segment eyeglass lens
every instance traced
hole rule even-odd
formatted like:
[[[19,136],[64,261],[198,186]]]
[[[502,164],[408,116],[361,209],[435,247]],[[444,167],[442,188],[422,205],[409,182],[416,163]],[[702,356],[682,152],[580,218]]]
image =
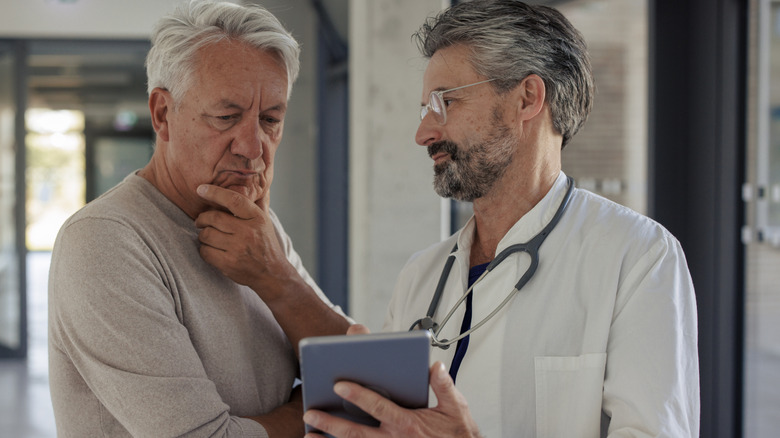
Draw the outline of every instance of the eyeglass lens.
[[[421,120],[425,118],[429,111],[433,111],[434,118],[438,123],[442,125],[446,123],[446,109],[444,105],[442,95],[444,93],[433,91],[435,92],[431,92],[429,99],[429,103],[421,108]]]
[[[421,108],[421,119],[422,121],[431,109],[434,113],[435,119],[439,124],[444,125],[447,119],[447,115],[446,108],[443,97],[444,94],[453,91],[462,89],[489,82],[496,80],[494,77],[493,79],[489,79],[441,91],[432,91],[429,98],[429,103]]]

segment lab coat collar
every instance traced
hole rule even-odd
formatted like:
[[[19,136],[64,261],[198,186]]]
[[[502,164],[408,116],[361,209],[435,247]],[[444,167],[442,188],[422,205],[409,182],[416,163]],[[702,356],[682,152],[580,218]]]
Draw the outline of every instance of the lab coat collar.
[[[553,185],[546,195],[527,213],[514,224],[498,244],[494,257],[510,245],[527,242],[539,233],[550,222],[563,199],[568,188],[567,177],[562,170]],[[474,238],[475,220],[473,214],[466,224],[460,231],[457,238],[458,250],[456,256],[459,260],[469,260],[470,250]]]

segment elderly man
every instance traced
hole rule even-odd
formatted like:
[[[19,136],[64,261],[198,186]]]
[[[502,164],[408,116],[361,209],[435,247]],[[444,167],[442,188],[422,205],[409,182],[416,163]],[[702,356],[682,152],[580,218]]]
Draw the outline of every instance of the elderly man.
[[[415,139],[434,160],[434,187],[439,195],[473,202],[474,215],[464,228],[450,238],[414,255],[402,270],[388,310],[385,330],[429,329],[434,334],[431,383],[435,398],[430,409],[406,410],[360,386],[346,382],[337,383],[334,391],[382,421],[376,430],[315,411],[305,413],[305,422],[332,435],[355,437],[387,436],[592,437],[697,437],[699,432],[699,394],[695,297],[685,258],[677,240],[658,223],[575,186],[561,170],[561,152],[585,121],[592,104],[593,83],[584,41],[574,27],[555,9],[509,0],[475,0],[460,3],[425,23],[417,35],[423,55],[430,59],[423,78],[421,122]]]
[[[300,391],[292,389],[297,372],[297,343],[304,336],[345,333],[349,321],[325,297],[307,273],[269,204],[274,154],[281,140],[288,98],[298,71],[298,44],[272,14],[261,8],[198,1],[184,3],[174,14],[160,21],[152,36],[152,46],[147,61],[150,112],[157,136],[155,153],[147,166],[71,217],[60,232],[54,249],[50,276],[50,380],[59,437],[130,436],[301,436],[303,432]]]

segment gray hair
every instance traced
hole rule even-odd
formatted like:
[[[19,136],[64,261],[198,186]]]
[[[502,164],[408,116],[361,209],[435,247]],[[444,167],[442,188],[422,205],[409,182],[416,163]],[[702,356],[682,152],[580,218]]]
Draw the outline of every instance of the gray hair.
[[[560,12],[550,7],[526,4],[515,0],[475,0],[460,3],[427,20],[414,35],[422,55],[430,59],[437,50],[458,44],[471,48],[470,63],[477,73],[488,78],[497,78],[491,84],[498,93],[504,93],[512,89],[531,73],[542,77],[546,90],[546,99],[551,111],[553,127],[563,136],[562,149],[585,122],[592,106],[594,87],[589,57],[583,37]]]
[[[146,58],[146,64],[149,94],[156,87],[167,90],[171,93],[175,102],[179,102],[189,88],[194,70],[195,55],[202,47],[228,39],[243,42],[259,50],[274,52],[286,68],[288,83],[287,97],[291,94],[292,86],[299,73],[299,56],[300,50],[297,42],[273,14],[259,6],[243,6],[226,2],[215,2],[199,0],[190,0],[181,3],[171,15],[162,18],[156,25],[151,36],[152,46]]]

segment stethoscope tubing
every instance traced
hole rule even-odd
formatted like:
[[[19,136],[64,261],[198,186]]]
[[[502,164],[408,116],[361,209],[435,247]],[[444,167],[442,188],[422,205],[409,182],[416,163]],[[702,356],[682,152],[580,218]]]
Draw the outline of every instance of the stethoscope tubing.
[[[542,244],[558,223],[568,205],[575,184],[571,177],[567,177],[569,185],[562,201],[549,223],[535,236],[529,242],[511,245],[500,252],[482,273],[452,307],[440,324],[433,321],[433,316],[438,306],[455,259],[455,253],[458,248],[457,243],[450,253],[444,267],[425,317],[414,322],[409,330],[413,330],[418,324],[422,329],[431,331],[431,342],[433,346],[446,349],[452,344],[468,336],[481,327],[497,314],[529,281],[535,273],[539,264],[539,250]],[[517,252],[525,252],[531,257],[531,263],[512,290],[502,302],[492,312],[471,328],[452,339],[439,339],[438,336],[457,309],[472,292],[474,287],[490,272],[509,256]]]

